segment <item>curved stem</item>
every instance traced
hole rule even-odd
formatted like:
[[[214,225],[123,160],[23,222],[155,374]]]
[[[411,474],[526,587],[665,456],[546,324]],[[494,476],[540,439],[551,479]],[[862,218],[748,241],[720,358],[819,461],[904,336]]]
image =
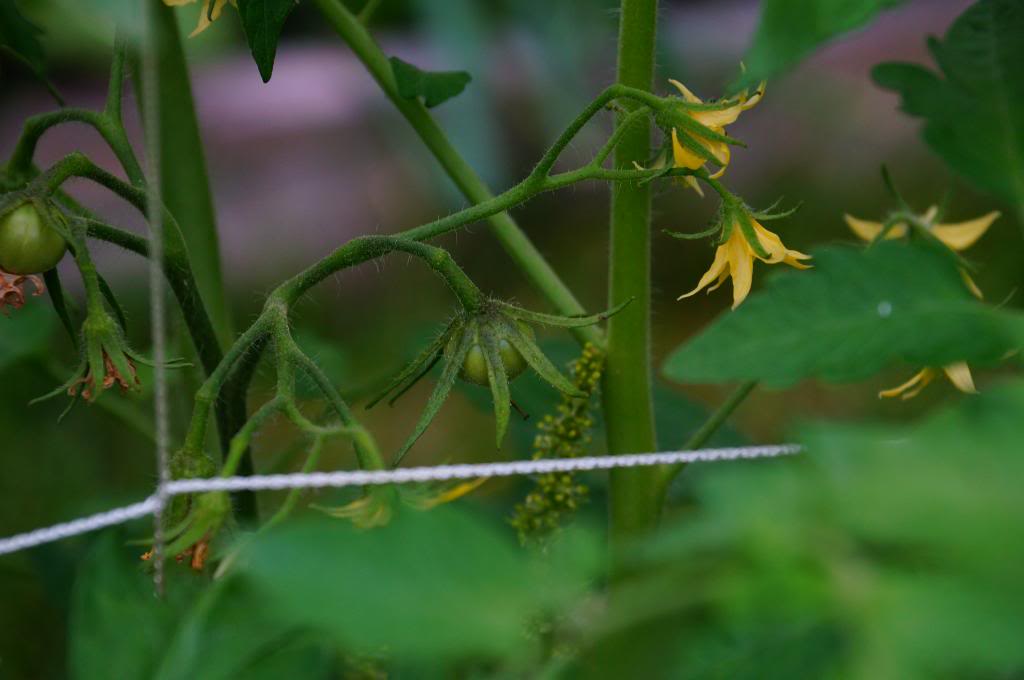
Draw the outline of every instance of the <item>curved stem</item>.
[[[406,119],[458,188],[468,200],[476,204],[485,203],[493,199],[492,192],[454,147],[440,127],[421,102],[401,98],[388,59],[361,21],[347,9],[340,0],[312,0],[329,24],[350,47],[398,110]],[[496,237],[529,280],[561,314],[572,316],[584,313],[584,308],[550,265],[512,218],[503,209],[486,214]],[[596,327],[585,327],[573,331],[578,340],[602,346],[604,342],[603,334]]]
[[[275,293],[290,306],[309,289],[327,277],[343,268],[383,256],[394,251],[405,252],[420,258],[443,277],[467,311],[477,311],[484,303],[484,296],[446,250],[419,242],[403,235],[397,237],[377,236],[359,237],[347,243],[309,269],[282,285]]]

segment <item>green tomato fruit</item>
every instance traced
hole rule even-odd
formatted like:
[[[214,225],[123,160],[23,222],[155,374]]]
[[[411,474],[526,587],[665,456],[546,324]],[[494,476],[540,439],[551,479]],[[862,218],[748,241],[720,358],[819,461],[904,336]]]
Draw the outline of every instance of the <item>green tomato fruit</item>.
[[[460,377],[469,382],[483,386],[489,386],[489,379],[484,352],[477,332],[460,370]],[[512,380],[524,372],[528,365],[520,353],[503,337],[499,337],[499,353],[508,379]],[[450,357],[455,351],[459,336],[455,336],[449,342],[445,353]],[[518,323],[519,327],[522,332],[532,338],[534,333],[531,328],[523,323]]]
[[[63,237],[45,222],[34,205],[26,203],[0,218],[0,269],[12,274],[22,275],[41,274],[53,268],[61,260],[67,249],[67,245]]]

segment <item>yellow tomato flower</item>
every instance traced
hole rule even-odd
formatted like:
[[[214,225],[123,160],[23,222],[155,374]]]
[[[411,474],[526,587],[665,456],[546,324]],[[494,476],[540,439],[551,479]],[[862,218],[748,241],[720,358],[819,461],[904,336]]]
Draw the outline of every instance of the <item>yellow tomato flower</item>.
[[[229,3],[237,8],[237,0],[203,0],[202,10],[200,12],[198,24],[189,37],[193,37],[205,30],[211,25],[211,23],[219,18],[225,6]],[[165,5],[172,7],[195,3],[198,0],[164,0]]]
[[[755,106],[763,97],[766,85],[762,82],[752,97],[745,91],[730,100],[724,101],[722,108],[698,109],[684,109],[684,113],[692,119],[717,134],[725,135],[725,126],[736,121],[741,113]],[[729,145],[724,141],[703,136],[698,131],[684,130],[683,134],[686,138],[699,145],[713,157],[720,168],[711,178],[717,178],[724,174],[731,157]],[[674,167],[695,170],[704,166],[706,162],[705,158],[681,140],[678,130],[674,127],[671,132]],[[705,103],[678,80],[668,81],[680,91],[685,102],[689,104],[701,105]],[[703,191],[695,178],[687,176],[683,180],[702,197]]]
[[[924,368],[906,382],[896,387],[879,392],[879,398],[890,398],[899,397],[904,400],[910,399],[916,396],[939,375],[938,370],[933,368]],[[958,362],[941,368],[942,372],[957,389],[964,393],[973,394],[977,393],[969,367],[965,362]]]
[[[957,252],[967,249],[976,242],[1001,215],[1000,211],[993,211],[981,217],[963,222],[955,223],[935,224],[938,208],[932,205],[919,219],[935,238],[952,250]],[[882,223],[863,220],[847,214],[843,218],[854,233],[863,240],[870,242],[878,238],[885,228]],[[894,223],[884,236],[885,239],[896,239],[906,237],[909,233],[909,226],[903,221]],[[982,298],[982,293],[965,269],[961,269],[961,274],[968,289],[978,298]]]
[[[810,259],[810,255],[786,248],[779,236],[764,227],[750,215],[738,216],[734,210],[727,215],[726,237],[717,248],[713,262],[708,271],[703,275],[695,289],[682,295],[678,299],[689,297],[706,288],[709,292],[719,287],[731,276],[733,280],[733,309],[739,306],[749,293],[752,283],[753,267],[755,258],[769,264],[783,263],[799,269],[806,269],[810,267],[800,261]],[[750,243],[741,223],[740,219],[749,219],[749,225],[758,242],[759,249]],[[759,254],[758,249],[767,255]]]
[[[993,211],[981,217],[963,222],[936,224],[935,219],[938,213],[937,206],[931,206],[919,219],[936,239],[952,250],[958,252],[966,249],[975,243],[1002,213]],[[890,398],[899,397],[905,400],[916,396],[939,375],[939,369],[926,367],[913,376],[910,380],[896,387],[879,392],[879,398]],[[977,393],[969,366],[964,362],[958,362],[944,367],[940,370],[959,391],[971,394]],[[861,239],[870,242],[880,237],[884,229],[883,223],[862,220],[847,214],[843,217],[851,230]],[[895,239],[906,237],[910,232],[907,223],[900,221],[893,224],[882,238]],[[979,300],[983,297],[982,292],[967,272],[961,267],[960,272],[966,286]]]

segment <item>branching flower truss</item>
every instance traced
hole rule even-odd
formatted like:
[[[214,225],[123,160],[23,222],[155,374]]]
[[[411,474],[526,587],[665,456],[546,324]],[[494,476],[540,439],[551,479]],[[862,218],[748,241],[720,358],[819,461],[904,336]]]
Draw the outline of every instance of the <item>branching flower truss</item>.
[[[313,287],[340,271],[398,251],[419,259],[443,279],[455,295],[459,306],[445,329],[379,396],[397,398],[439,362],[443,364],[440,378],[408,440],[392,457],[396,465],[431,423],[459,376],[489,386],[493,398],[498,446],[506,434],[511,404],[509,382],[528,367],[568,398],[584,398],[579,383],[566,378],[537,347],[529,323],[575,329],[600,323],[625,305],[595,315],[555,315],[532,311],[483,295],[445,250],[426,242],[518,206],[538,195],[588,181],[643,183],[680,177],[692,187],[709,186],[721,197],[720,219],[704,236],[717,235],[718,254],[696,291],[732,276],[736,305],[749,291],[753,259],[802,267],[807,255],[788,249],[758,222],[790,214],[753,210],[716,180],[730,160],[729,146],[740,143],[724,133],[724,126],[761,99],[764,89],[712,102],[701,101],[677,83],[682,96],[658,96],[640,89],[615,84],[598,95],[566,128],[526,178],[504,192],[455,213],[391,236],[366,236],[351,240],[272,290],[255,320],[228,347],[221,348],[199,295],[180,228],[169,210],[162,209],[162,269],[180,308],[205,378],[195,397],[188,433],[170,461],[175,478],[236,474],[255,433],[273,417],[285,417],[310,443],[305,469],[313,469],[325,440],[339,436],[351,441],[359,467],[375,471],[388,467],[373,437],[320,368],[293,340],[289,315],[297,302]],[[24,284],[44,275],[55,310],[82,353],[81,365],[54,394],[66,393],[74,399],[96,400],[111,386],[130,391],[137,386],[136,364],[143,359],[126,344],[121,306],[90,258],[89,240],[106,241],[148,258],[150,240],[103,222],[61,191],[69,178],[91,179],[147,215],[147,180],[125,132],[121,114],[126,44],[117,42],[106,106],[100,111],[66,108],[29,119],[7,165],[0,171],[0,221],[5,225],[37,219],[60,239],[57,258],[68,248],[81,275],[86,301],[84,320],[76,321],[65,299],[53,262],[36,263],[29,271],[0,273],[4,312],[25,304]],[[210,542],[231,518],[231,503],[223,492],[177,498],[167,515],[168,555],[189,553],[201,568]],[[71,122],[92,126],[110,146],[129,180],[121,180],[80,153],[72,153],[41,172],[32,164],[37,142],[49,128]],[[580,130],[600,112],[625,105],[630,109],[589,163],[575,169],[555,173],[555,163]],[[662,161],[633,169],[609,169],[605,164],[629,128],[641,119],[653,119],[663,133]],[[334,512],[370,524],[385,521],[397,492],[386,487],[368,491],[363,501]],[[254,367],[264,352],[270,353],[276,373],[276,393],[249,415],[245,399]],[[298,375],[310,377],[331,408],[332,419],[316,423],[299,410],[295,388]],[[219,466],[205,449],[211,413],[216,414],[223,455]],[[279,521],[297,502],[293,494],[270,522]],[[219,1],[203,13],[213,19],[224,3]],[[440,498],[452,498],[472,486],[446,491]],[[709,162],[722,168],[713,177],[704,167]]]

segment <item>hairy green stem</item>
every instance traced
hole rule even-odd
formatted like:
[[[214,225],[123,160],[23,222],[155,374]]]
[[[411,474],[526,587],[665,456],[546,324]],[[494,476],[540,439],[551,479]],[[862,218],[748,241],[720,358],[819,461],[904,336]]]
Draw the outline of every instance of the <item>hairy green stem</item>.
[[[633,303],[609,321],[602,394],[609,454],[631,453],[657,450],[651,379],[650,344],[650,193],[648,184],[616,183],[612,188],[611,211],[611,249],[609,283],[609,306],[614,306],[632,298]],[[615,470],[610,473],[609,531],[613,550],[655,526],[660,516],[661,504],[652,492],[659,473],[656,467]],[[648,91],[652,85],[658,0],[623,0],[621,4],[617,82],[621,85]],[[650,154],[650,125],[642,119],[632,123],[623,133],[615,151],[614,168],[628,169],[635,162],[644,162]],[[630,111],[636,104],[624,102]],[[620,114],[620,120],[625,121],[628,114]]]
[[[456,150],[440,127],[421,102],[405,99],[400,96],[389,61],[362,21],[348,10],[340,0],[312,0],[328,22],[359,58],[387,96],[412,127],[465,197],[473,203],[480,204],[493,199],[493,193]],[[584,308],[514,220],[503,210],[488,215],[492,230],[502,245],[531,282],[561,314],[570,315],[584,314]],[[581,342],[589,342],[602,347],[605,341],[599,329],[592,327],[582,327],[572,331]]]

